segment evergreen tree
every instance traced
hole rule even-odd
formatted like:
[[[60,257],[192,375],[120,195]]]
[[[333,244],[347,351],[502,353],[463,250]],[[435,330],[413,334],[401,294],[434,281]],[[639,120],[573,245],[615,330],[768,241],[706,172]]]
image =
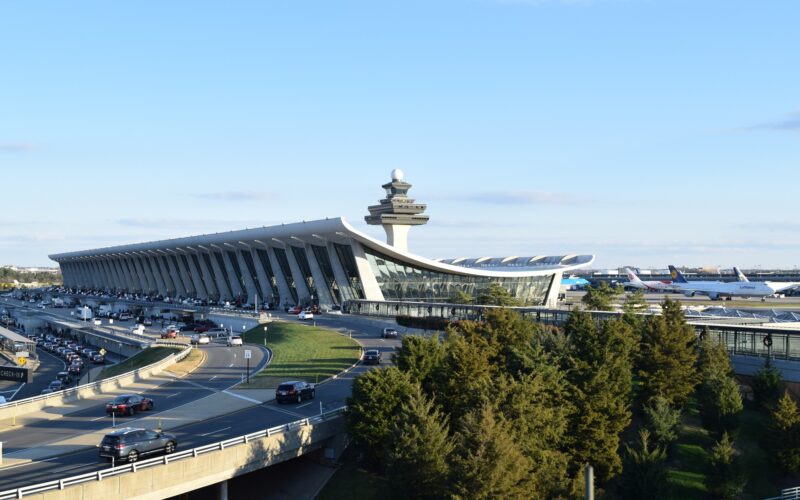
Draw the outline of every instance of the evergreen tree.
[[[628,326],[622,320],[612,320],[604,322],[601,328],[597,328],[587,312],[574,311],[568,320],[565,330],[570,341],[569,356],[566,361],[567,378],[575,411],[570,420],[568,448],[573,457],[575,468],[587,463],[592,463],[601,481],[606,481],[621,471],[621,462],[618,452],[620,433],[630,424],[631,414],[630,402],[631,398],[632,368],[631,354],[632,335]]]
[[[453,447],[445,417],[422,392],[419,386],[415,386],[409,400],[402,404],[400,411],[394,420],[395,426],[392,437],[392,446],[389,451],[387,473],[393,495],[397,498],[439,499],[446,497],[449,468],[448,462]]]
[[[796,403],[787,390],[778,402],[775,408],[771,413],[771,420],[768,432],[769,447],[774,450],[773,455],[776,461],[784,471],[794,474],[800,472],[800,412]]]
[[[392,437],[393,425],[403,402],[407,401],[413,393],[414,387],[409,376],[394,367],[381,370],[372,370],[356,378],[353,384],[351,395],[348,399],[347,418],[348,427],[354,443],[357,448],[366,452],[366,461],[383,469],[388,452],[392,446]]]
[[[392,356],[393,362],[399,370],[409,375],[412,380],[420,384],[425,392],[429,395],[433,395],[436,374],[442,369],[446,353],[444,346],[437,335],[427,338],[416,335],[407,335],[403,337],[401,345]]]
[[[515,440],[509,424],[500,416],[496,415],[489,404],[471,412],[462,417],[458,432],[454,435],[455,445],[451,467],[451,482],[453,498],[483,500],[502,498],[529,498],[532,469],[532,463],[523,453]]]
[[[585,306],[587,310],[598,311],[610,311],[613,309],[612,304],[614,298],[621,293],[621,289],[617,287],[613,288],[603,281],[599,287],[593,287],[590,285],[586,287],[586,292],[582,299],[582,302]]]
[[[646,429],[641,429],[639,433],[640,447],[635,449],[625,444],[626,454],[625,466],[619,482],[620,497],[624,499],[636,500],[643,499],[655,500],[666,497],[666,472],[664,464],[667,455],[663,447],[651,446],[650,439],[650,432]]]
[[[763,367],[752,376],[752,386],[754,398],[759,405],[770,410],[774,407],[781,395],[783,389],[782,378],[780,371],[770,365],[768,360]]]
[[[733,376],[733,371],[727,351],[721,343],[704,335],[699,343],[698,358],[698,369],[701,380],[697,393],[703,425],[710,430],[718,433],[734,431],[738,424],[738,415],[743,408],[742,396],[738,384]]]
[[[453,304],[473,304],[474,300],[473,296],[463,291],[458,290],[449,297],[449,302]]]
[[[700,379],[696,368],[697,353],[694,347],[695,335],[693,328],[687,324],[679,303],[666,298],[662,306],[662,314],[649,317],[645,323],[640,354],[638,374],[641,380],[642,394],[645,404],[650,404],[656,396],[660,395],[666,398],[670,405],[681,407],[685,404]]]
[[[650,430],[657,445],[664,447],[666,450],[678,437],[678,432],[681,422],[681,411],[676,408],[672,408],[667,400],[661,396],[657,396],[653,401],[651,406],[646,406],[644,410],[647,426]]]
[[[712,448],[710,456],[710,470],[707,476],[707,488],[714,498],[725,500],[733,500],[739,497],[747,481],[745,472],[736,455],[732,442],[727,433],[723,433],[722,438]]]
[[[453,421],[458,421],[460,417],[473,409],[479,408],[494,399],[497,388],[494,380],[498,373],[498,369],[488,361],[496,355],[496,349],[479,336],[466,337],[449,328],[446,333],[444,345],[446,354],[441,369],[437,371],[433,392],[437,401]]]
[[[492,282],[489,287],[481,292],[475,300],[476,304],[485,305],[491,305],[509,307],[520,306],[521,302],[517,299],[499,283]]]

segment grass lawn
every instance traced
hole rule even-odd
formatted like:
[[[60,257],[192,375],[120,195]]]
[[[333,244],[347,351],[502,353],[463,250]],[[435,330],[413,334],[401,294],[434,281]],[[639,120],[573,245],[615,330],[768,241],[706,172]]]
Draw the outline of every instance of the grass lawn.
[[[360,347],[355,341],[332,330],[313,326],[306,323],[272,322],[268,325],[267,346],[273,351],[273,359],[268,367],[240,388],[274,388],[281,382],[288,380],[301,380],[317,383],[343,371],[355,363],[360,357]],[[245,342],[264,345],[264,335],[263,326],[259,326],[243,334]]]
[[[383,477],[359,467],[356,462],[355,451],[351,445],[345,452],[342,458],[342,465],[332,477],[316,498],[316,500],[369,500],[379,498],[391,498],[387,480]]]
[[[181,352],[181,349],[168,347],[151,347],[121,362],[107,368],[100,372],[95,380],[101,380],[123,374],[151,364],[165,358],[171,354]]]

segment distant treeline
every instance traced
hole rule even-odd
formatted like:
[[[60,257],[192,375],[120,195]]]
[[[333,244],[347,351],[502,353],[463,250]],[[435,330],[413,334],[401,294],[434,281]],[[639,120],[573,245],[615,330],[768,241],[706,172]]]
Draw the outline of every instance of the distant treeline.
[[[15,279],[21,283],[39,282],[44,283],[62,283],[62,277],[60,272],[55,273],[49,272],[26,272],[3,267],[5,268],[0,268],[0,283],[12,283]]]

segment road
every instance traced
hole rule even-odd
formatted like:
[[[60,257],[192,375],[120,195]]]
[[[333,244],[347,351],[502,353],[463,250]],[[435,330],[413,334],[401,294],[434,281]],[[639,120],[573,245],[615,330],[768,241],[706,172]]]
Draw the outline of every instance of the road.
[[[190,424],[169,430],[177,436],[180,450],[212,443],[315,415],[344,405],[350,394],[353,379],[372,367],[360,365],[348,373],[318,386],[315,399],[296,404],[277,404],[272,401],[236,412]],[[229,348],[216,344],[203,349],[209,354],[208,362],[185,379],[168,383],[152,393],[157,411],[176,407],[229,387],[241,379],[243,348]],[[99,462],[95,448],[55,457],[47,460],[9,468],[0,469],[0,490],[4,490],[98,470],[108,467],[107,463]],[[0,435],[6,442],[3,447],[11,451],[59,440],[71,435],[106,428],[108,423],[102,408],[98,405],[59,421]],[[401,341],[380,339],[381,323],[365,318],[335,315],[322,315],[317,321],[317,325],[350,331],[354,339],[367,348],[376,348],[384,352],[383,366],[389,363],[390,354]],[[254,355],[253,364],[260,362],[255,358],[259,346],[251,346]],[[297,321],[293,316],[285,315],[287,319]]]

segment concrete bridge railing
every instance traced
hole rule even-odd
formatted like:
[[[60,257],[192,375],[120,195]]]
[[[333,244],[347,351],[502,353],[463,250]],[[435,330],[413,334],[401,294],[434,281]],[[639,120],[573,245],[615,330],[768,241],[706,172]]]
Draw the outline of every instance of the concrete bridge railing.
[[[211,485],[323,448],[330,448],[340,452],[343,447],[346,430],[344,416],[346,408],[342,407],[320,415],[173,454],[71,477],[58,478],[48,482],[0,492],[0,500],[27,498],[46,500],[76,498],[84,500],[135,499],[139,500],[168,498]]]

